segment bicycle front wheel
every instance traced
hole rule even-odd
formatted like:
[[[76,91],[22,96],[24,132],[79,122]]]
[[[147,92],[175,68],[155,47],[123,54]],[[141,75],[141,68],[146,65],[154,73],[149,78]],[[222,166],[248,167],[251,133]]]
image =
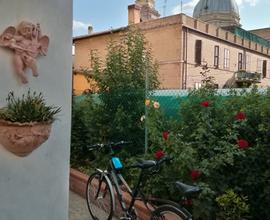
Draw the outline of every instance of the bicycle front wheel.
[[[152,212],[151,219],[152,220],[187,220],[190,219],[186,216],[182,210],[177,207],[170,205],[162,205],[158,207]]]
[[[86,193],[87,204],[91,217],[95,220],[111,220],[113,215],[113,192],[111,184],[101,173],[98,172],[93,174],[89,177],[87,184]]]

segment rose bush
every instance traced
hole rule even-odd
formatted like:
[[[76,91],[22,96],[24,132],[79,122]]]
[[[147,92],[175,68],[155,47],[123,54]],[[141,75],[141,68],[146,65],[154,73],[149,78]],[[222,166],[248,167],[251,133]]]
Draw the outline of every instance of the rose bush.
[[[225,194],[228,189],[233,190],[236,194],[245,196],[250,213],[245,215],[232,217],[232,219],[244,219],[248,214],[250,219],[270,219],[270,149],[269,145],[270,139],[270,89],[262,93],[255,87],[251,90],[242,90],[241,92],[234,90],[229,91],[228,96],[221,96],[216,90],[203,88],[199,90],[190,91],[186,100],[181,103],[178,119],[167,119],[162,111],[163,106],[157,109],[153,107],[149,108],[147,121],[149,130],[149,145],[150,155],[160,149],[165,154],[173,155],[175,159],[173,164],[169,167],[164,169],[160,176],[152,177],[149,189],[149,193],[162,197],[168,197],[176,201],[181,199],[179,193],[175,189],[172,183],[177,179],[187,183],[201,186],[203,190],[199,198],[192,202],[193,212],[195,219],[218,219],[222,214],[216,199]],[[157,185],[160,187],[152,187]]]

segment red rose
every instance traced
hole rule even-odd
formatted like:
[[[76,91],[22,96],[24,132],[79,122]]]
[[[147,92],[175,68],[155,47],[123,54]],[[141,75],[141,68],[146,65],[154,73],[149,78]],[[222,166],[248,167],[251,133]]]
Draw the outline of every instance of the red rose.
[[[243,139],[239,139],[237,142],[238,145],[240,149],[245,149],[249,147],[249,142],[247,140]]]
[[[187,206],[192,206],[193,204],[193,203],[192,199],[186,199],[182,200],[182,205]]]
[[[162,134],[164,140],[167,140],[169,136],[169,132],[168,131],[164,131]]]
[[[199,171],[194,169],[193,169],[190,174],[191,177],[194,181],[201,175]]]
[[[202,103],[201,101],[201,106],[205,107],[209,107],[209,101],[203,101]]]
[[[157,160],[159,160],[166,155],[165,154],[162,150],[161,150],[159,150],[155,152],[154,155]]]
[[[246,119],[246,116],[244,112],[239,112],[235,115],[235,119],[238,120],[242,120]]]

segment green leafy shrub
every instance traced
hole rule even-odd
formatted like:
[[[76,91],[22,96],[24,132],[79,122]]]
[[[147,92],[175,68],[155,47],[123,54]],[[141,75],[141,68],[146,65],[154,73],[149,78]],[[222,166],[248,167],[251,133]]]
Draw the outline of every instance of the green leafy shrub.
[[[219,195],[216,199],[219,209],[217,216],[217,219],[222,220],[240,220],[244,219],[244,215],[246,215],[249,211],[249,205],[246,203],[248,202],[247,197],[242,197],[237,194],[232,190],[227,190],[225,193],[220,196]]]
[[[23,94],[21,98],[15,97],[14,93],[10,92],[7,99],[7,106],[1,109],[0,110],[0,119],[5,121],[25,123],[30,122],[49,122],[55,120],[55,115],[61,111],[61,107],[49,106],[47,105],[43,96],[42,93],[30,92],[32,91],[28,90],[27,94]]]
[[[82,102],[75,103],[73,100],[72,124],[72,130],[71,153],[71,166],[85,170],[89,165],[94,156],[92,152],[89,152],[88,146],[92,143],[99,142],[100,140],[99,138],[102,134],[99,133],[101,125],[96,121],[100,120],[98,112],[97,106],[93,104],[94,101],[92,97],[88,95]]]
[[[251,90],[230,90],[228,96],[221,96],[216,90],[203,88],[199,90],[190,91],[188,97],[181,104],[178,120],[170,120],[164,116],[160,109],[149,109],[148,121],[150,145],[149,149],[153,151],[151,154],[161,149],[164,153],[174,155],[175,160],[174,164],[159,176],[151,179],[153,186],[158,182],[162,183],[158,188],[150,189],[153,194],[155,193],[161,197],[168,197],[176,201],[181,199],[174,190],[171,183],[177,180],[181,180],[187,183],[201,186],[203,191],[198,199],[194,200],[193,205],[193,212],[195,219],[217,219],[216,214],[218,210],[218,206],[215,199],[220,195],[224,194],[228,189],[232,189],[235,193],[243,195],[249,198],[247,202],[250,208],[250,214],[252,219],[270,219],[270,213],[268,207],[270,207],[270,186],[269,188],[270,152],[269,144],[270,138],[269,134],[270,128],[270,89],[266,92],[262,93],[255,87]],[[164,130],[169,134],[165,140],[164,136]],[[172,180],[164,184],[164,179]]]
[[[150,90],[157,88],[158,84],[157,77],[157,68],[151,57],[151,51],[145,46],[147,45],[144,37],[138,30],[129,30],[119,44],[113,41],[109,42],[107,49],[108,53],[106,59],[105,64],[94,54],[92,54],[91,61],[93,71],[92,71],[90,75],[96,82],[99,92],[100,103],[98,104],[101,106],[99,114],[102,114],[102,119],[103,141],[118,141],[123,139],[133,141],[134,144],[132,152],[135,153],[142,152],[144,144],[144,130],[140,126],[140,117],[145,113],[144,100],[147,94],[146,87],[146,79],[148,82],[148,86]]]

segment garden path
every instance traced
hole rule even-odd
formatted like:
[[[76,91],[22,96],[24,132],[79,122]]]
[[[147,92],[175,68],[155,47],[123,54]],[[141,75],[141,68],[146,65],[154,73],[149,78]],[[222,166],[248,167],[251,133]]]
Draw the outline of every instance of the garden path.
[[[85,199],[84,199],[78,195],[73,192],[70,191],[69,196],[69,220],[91,220],[91,219],[87,206]],[[113,220],[117,220],[115,217]],[[103,212],[102,210],[101,213]]]

